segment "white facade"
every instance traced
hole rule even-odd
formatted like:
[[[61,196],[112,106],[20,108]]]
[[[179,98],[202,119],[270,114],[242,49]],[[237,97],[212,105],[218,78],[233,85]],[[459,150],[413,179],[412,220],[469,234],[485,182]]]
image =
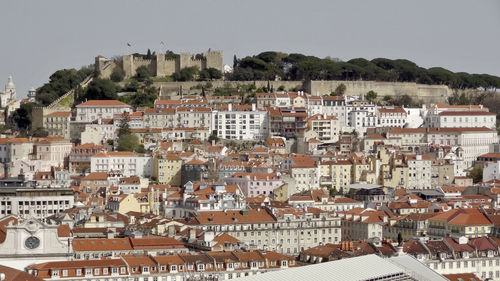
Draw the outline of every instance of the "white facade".
[[[468,111],[454,112],[449,111],[445,112],[442,112],[436,117],[437,123],[435,127],[443,128],[458,127],[486,127],[492,129],[496,129],[496,115],[497,114],[483,111],[467,112]]]
[[[422,159],[422,155],[416,155],[415,159],[408,160],[408,181],[409,189],[431,189],[431,174],[432,176],[431,169],[432,169],[431,165],[431,161],[429,160]]]
[[[131,113],[133,108],[129,105],[116,100],[91,100],[75,106],[77,111],[76,118],[75,122],[85,122],[89,123],[96,120],[101,119],[113,119],[115,114],[121,114],[125,112]]]
[[[459,146],[463,149],[463,156],[466,167],[470,167],[478,156],[489,152],[489,148],[490,144],[498,143],[498,136],[496,131],[485,128],[442,128],[433,130],[428,133],[428,144],[437,144],[445,146],[450,146],[454,147]]]
[[[495,179],[500,179],[500,161],[495,161],[497,162],[488,162],[484,164],[483,171],[483,182],[486,182]]]
[[[407,115],[405,126],[407,128],[419,128],[423,125],[424,121],[424,110],[420,108],[404,108],[405,111]]]
[[[100,153],[92,157],[91,158],[91,172],[97,172],[120,171],[125,177],[134,176],[148,177],[152,176],[153,166],[153,162],[152,157],[148,156],[142,156],[136,155],[131,152],[109,152],[105,153]]]
[[[267,111],[257,110],[254,103],[250,109],[242,106],[234,106],[230,104],[228,107],[227,111],[214,111],[213,117],[214,118],[212,131],[216,131],[218,136],[225,139],[246,140],[256,140],[265,139],[268,135],[268,129],[269,119]]]

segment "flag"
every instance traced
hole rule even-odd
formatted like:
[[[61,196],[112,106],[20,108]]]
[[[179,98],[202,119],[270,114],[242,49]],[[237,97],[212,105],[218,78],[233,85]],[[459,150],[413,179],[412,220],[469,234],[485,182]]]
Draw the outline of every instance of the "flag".
[[[127,46],[129,46],[130,48],[131,44],[127,42]]]

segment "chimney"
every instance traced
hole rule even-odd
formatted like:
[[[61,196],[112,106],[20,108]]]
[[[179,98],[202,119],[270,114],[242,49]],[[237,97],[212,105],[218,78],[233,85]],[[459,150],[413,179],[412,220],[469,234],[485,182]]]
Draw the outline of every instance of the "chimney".
[[[6,163],[4,165],[4,178],[8,178],[9,170],[9,165],[10,164]]]
[[[197,239],[196,238],[196,230],[194,229],[190,229],[189,232],[189,241]]]
[[[170,225],[169,227],[168,225],[167,233],[167,237],[173,238],[175,235],[175,227],[174,225]]]

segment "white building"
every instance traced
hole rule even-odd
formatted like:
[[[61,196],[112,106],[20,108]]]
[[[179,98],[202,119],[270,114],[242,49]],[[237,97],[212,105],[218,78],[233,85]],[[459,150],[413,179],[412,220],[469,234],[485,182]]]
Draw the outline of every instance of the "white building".
[[[6,84],[4,93],[0,93],[0,106],[1,108],[5,108],[11,100],[16,100],[16,90],[15,85],[13,81],[12,75],[9,75],[7,84]]]
[[[425,159],[422,158],[422,155],[416,155],[415,159],[408,159],[408,184],[410,189],[431,189],[431,174],[432,176],[431,169],[432,169],[431,164],[431,160]]]
[[[148,156],[141,156],[136,154],[132,152],[126,152],[105,152],[99,153],[91,157],[91,172],[97,172],[120,171],[125,177],[135,176],[148,177],[152,176],[153,166],[153,162],[152,157]]]
[[[124,103],[117,100],[90,100],[76,106],[76,122],[85,123],[89,123],[95,120],[102,119],[111,119],[117,114],[121,114],[125,112],[131,113],[133,108],[129,105]]]
[[[407,117],[405,125],[406,128],[419,128],[423,125],[424,121],[424,114],[425,106],[424,109],[418,108],[404,108],[405,111],[407,115]]]
[[[24,218],[33,217],[40,219],[56,214],[62,211],[73,207],[74,201],[73,190],[68,188],[47,188],[35,187],[28,184],[22,176],[18,178],[4,178],[0,179],[0,217],[11,215],[16,215]]]
[[[376,112],[378,119],[378,127],[402,127],[404,126],[406,122],[407,114],[405,110],[403,108],[399,107],[387,107],[383,108],[378,108]]]
[[[480,128],[431,128],[428,133],[428,143],[454,147],[459,146],[463,149],[463,156],[466,167],[470,167],[478,156],[489,152],[489,148],[490,144],[498,143],[498,136],[496,131],[485,127]]]
[[[212,131],[216,131],[218,136],[225,139],[248,140],[258,140],[265,139],[268,135],[268,112],[264,110],[257,110],[255,103],[251,105],[235,105],[229,104],[227,107],[218,111],[214,111],[213,118],[213,123]]]
[[[211,128],[212,120],[212,109],[209,107],[200,106],[198,107],[180,107],[176,108],[174,123],[176,127],[187,128],[187,127],[192,128]]]
[[[431,114],[431,120],[436,120],[437,122],[433,123],[434,126],[439,128],[460,127],[486,127],[492,129],[496,129],[496,114],[491,112],[483,111],[444,111],[440,113],[434,118]]]
[[[483,182],[486,182],[495,179],[499,180],[500,178],[500,161],[497,161],[493,162],[488,162],[484,163],[483,172]]]

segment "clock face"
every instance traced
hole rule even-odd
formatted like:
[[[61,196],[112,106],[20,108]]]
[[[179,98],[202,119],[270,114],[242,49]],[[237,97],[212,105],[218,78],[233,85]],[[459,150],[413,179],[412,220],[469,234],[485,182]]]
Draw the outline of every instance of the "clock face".
[[[40,239],[34,236],[29,236],[25,241],[25,246],[29,249],[33,249],[37,248],[40,244]]]

